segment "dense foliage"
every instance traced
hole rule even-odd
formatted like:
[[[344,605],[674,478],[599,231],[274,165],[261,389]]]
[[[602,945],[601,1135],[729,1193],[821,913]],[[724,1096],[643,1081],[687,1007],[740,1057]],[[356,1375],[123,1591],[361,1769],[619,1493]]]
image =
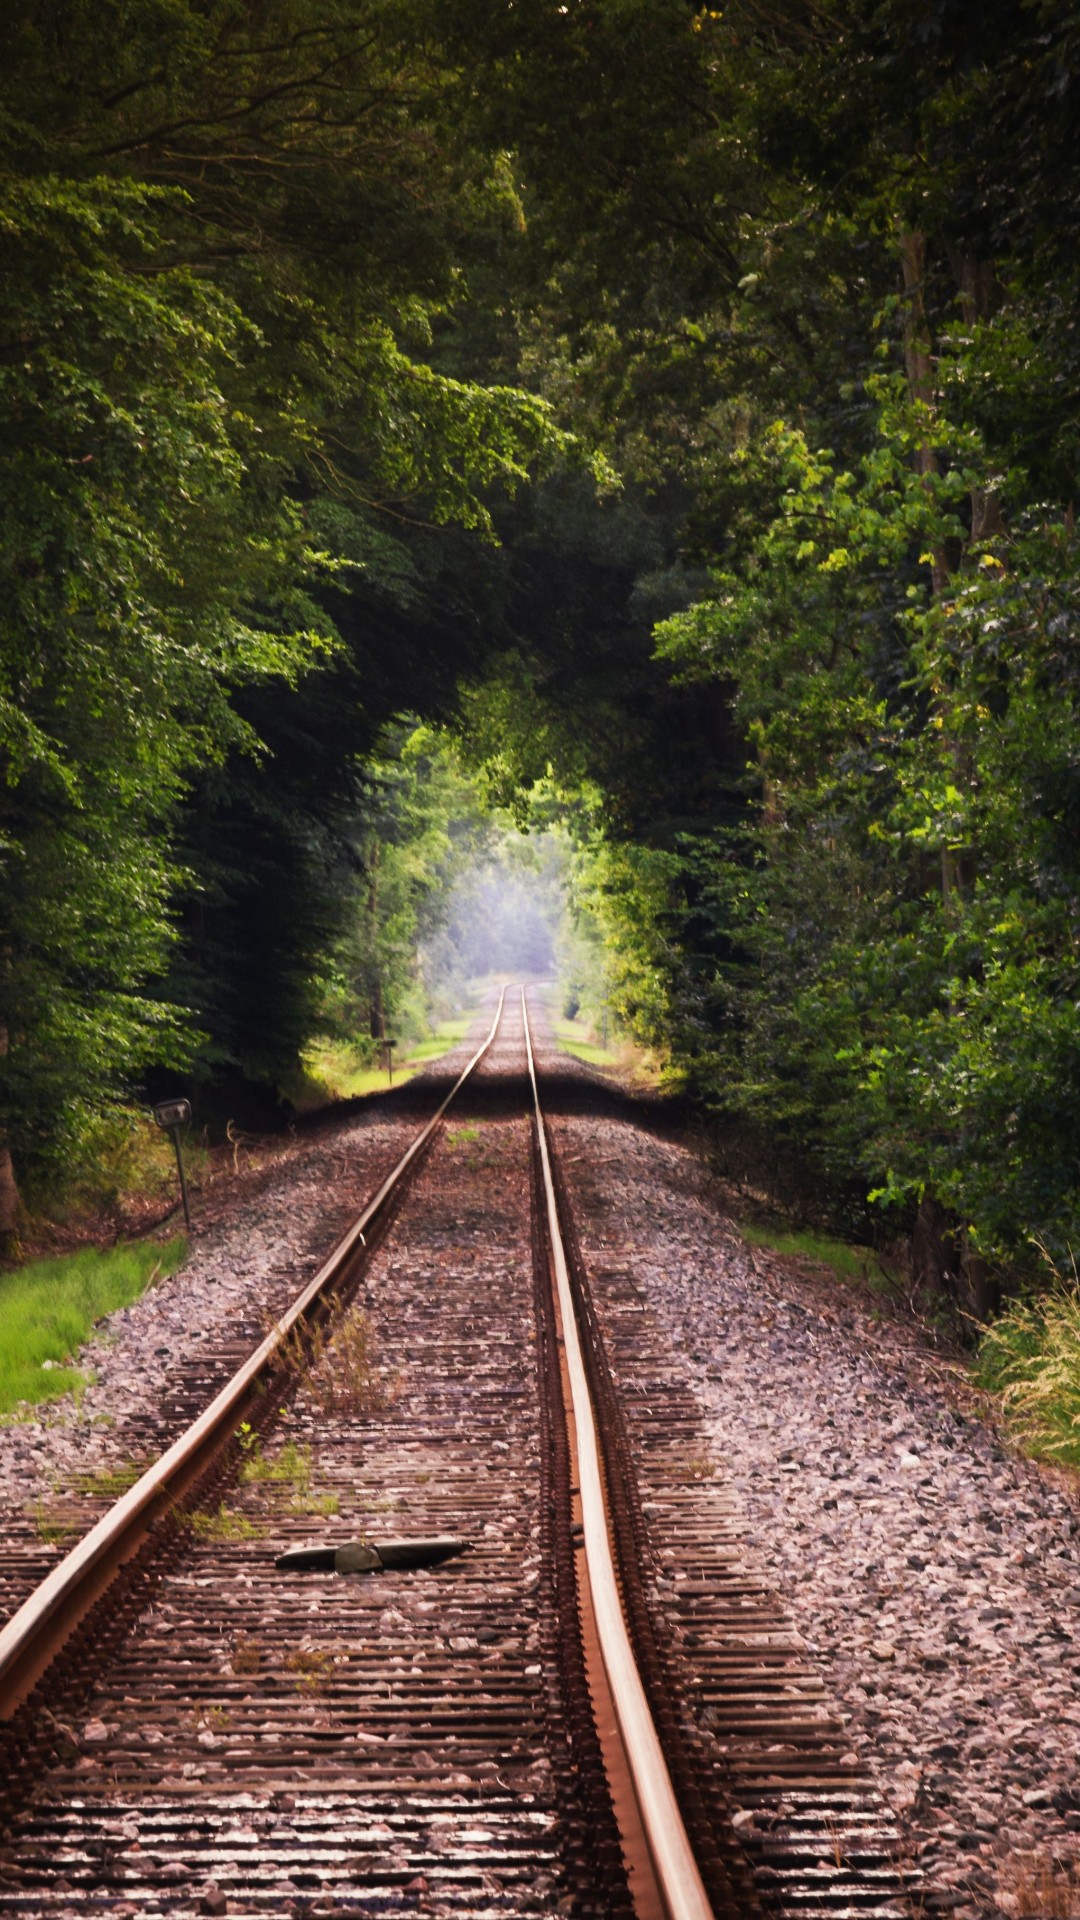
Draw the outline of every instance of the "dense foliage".
[[[5,1228],[13,1209],[7,1141],[23,1167],[56,1154],[91,1110],[152,1060],[282,1064],[304,1028],[305,983],[332,931],[337,832],[357,789],[356,754],[414,685],[442,636],[423,632],[443,561],[417,565],[392,533],[393,517],[488,529],[490,489],[513,487],[561,442],[543,403],[523,392],[456,378],[435,365],[433,333],[460,293],[462,231],[474,242],[505,219],[489,165],[443,132],[441,77],[428,58],[424,12],[362,0],[264,0],[240,12],[222,3],[33,3],[9,9],[0,95],[0,375],[5,433],[0,478],[0,861],[0,1148]],[[362,684],[366,604],[391,650],[375,689]],[[339,720],[312,765],[312,739],[331,710]],[[393,660],[395,619],[413,640],[403,663]],[[252,952],[259,954],[259,992],[251,999]]]
[[[708,570],[708,588],[656,624],[659,704],[677,687],[722,695],[744,745],[666,733],[667,783],[636,819],[608,804],[593,864],[593,901],[607,902],[617,1003],[650,1039],[661,1033],[714,1108],[798,1158],[817,1205],[857,1221],[870,1193],[893,1225],[914,1224],[918,1264],[986,1309],[1001,1265],[1024,1264],[1033,1236],[1060,1257],[1075,1233],[1080,1195],[1073,1142],[1080,1117],[1075,491],[1080,427],[1075,236],[1080,178],[1071,128],[1080,73],[1075,15],[1056,4],[984,8],[977,30],[962,6],[738,1],[723,10],[622,3],[502,11],[485,34],[481,10],[462,4],[458,17],[487,46],[486,124],[517,147],[531,226],[533,347],[546,389],[603,439],[661,528],[675,520],[667,564]],[[599,753],[586,763],[615,792]]]
[[[562,796],[580,908],[607,941],[608,993],[621,1017],[679,1062],[713,1111],[802,1170],[802,1192],[832,1217],[914,1230],[917,1265],[983,1310],[1037,1237],[1060,1261],[1078,1228],[1080,799],[1075,498],[1080,433],[1080,165],[1075,144],[1080,28],[1064,0],[991,1],[977,22],[954,0],[735,0],[722,11],[674,0],[446,0],[438,9],[370,0],[260,0],[241,17],[215,0],[17,8],[3,80],[4,466],[0,855],[5,864],[1,1124],[26,1163],[141,1063],[177,1060],[274,1079],[338,999],[340,1016],[378,1026],[377,982],[408,979],[450,877],[444,773],[377,765],[395,715],[454,722],[489,795],[527,818],[534,785]],[[392,877],[401,903],[373,913]]]

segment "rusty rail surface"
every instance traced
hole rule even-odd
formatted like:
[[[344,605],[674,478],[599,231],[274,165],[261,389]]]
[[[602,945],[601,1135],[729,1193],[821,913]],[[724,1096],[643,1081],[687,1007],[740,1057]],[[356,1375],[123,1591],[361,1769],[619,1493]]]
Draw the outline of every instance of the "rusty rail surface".
[[[321,1267],[253,1353],[196,1420],[82,1538],[0,1630],[0,1721],[10,1720],[68,1634],[108,1586],[116,1571],[135,1553],[153,1519],[168,1509],[201,1474],[215,1451],[234,1430],[258,1381],[321,1296],[343,1273],[432,1138],[446,1110],[493,1043],[502,1017],[506,991],[503,987],[490,1032],[438,1108]]]
[[[598,1639],[644,1834],[666,1912],[672,1920],[713,1920],[713,1911],[696,1862],[638,1668],[622,1608],[610,1536],[599,1441],[561,1229],[543,1113],[541,1106],[525,994],[522,988],[522,1013],[543,1183],[548,1233],[559,1303],[574,1419],[585,1554]]]

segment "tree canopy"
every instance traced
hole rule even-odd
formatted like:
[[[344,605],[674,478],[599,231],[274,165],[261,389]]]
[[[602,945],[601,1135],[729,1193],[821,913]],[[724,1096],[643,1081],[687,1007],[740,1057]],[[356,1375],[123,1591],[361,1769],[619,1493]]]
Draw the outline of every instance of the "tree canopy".
[[[304,1045],[402,819],[384,806],[387,726],[406,713],[452,728],[492,797],[527,820],[536,781],[562,797],[582,905],[605,930],[610,995],[622,1019],[671,1055],[716,1117],[803,1169],[802,1190],[836,1219],[914,1230],[920,1261],[983,1310],[1001,1273],[1076,1243],[1080,1088],[1075,500],[1080,423],[1077,106],[1080,28],[1061,0],[971,10],[947,0],[737,0],[722,11],[677,0],[531,0],[530,6],[264,0],[240,14],[212,0],[115,0],[111,6],[16,6],[0,91],[3,487],[0,1122],[20,1167],[54,1151],[86,1110],[165,1062],[274,1079]]]

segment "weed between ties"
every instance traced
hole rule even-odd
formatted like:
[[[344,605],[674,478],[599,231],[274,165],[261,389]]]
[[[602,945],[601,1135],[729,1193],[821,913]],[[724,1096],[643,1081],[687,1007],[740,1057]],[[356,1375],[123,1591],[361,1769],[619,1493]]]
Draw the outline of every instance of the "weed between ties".
[[[285,1659],[285,1668],[292,1674],[299,1689],[304,1692],[319,1692],[328,1685],[334,1674],[338,1659],[336,1652],[324,1648],[300,1646]]]
[[[306,1337],[294,1328],[281,1349],[286,1366],[297,1376],[298,1386],[321,1416],[343,1418],[374,1418],[392,1405],[400,1388],[400,1374],[388,1372],[377,1364],[377,1340],[367,1311],[354,1306],[331,1328],[319,1327]],[[340,1497],[333,1492],[315,1493],[312,1489],[313,1468],[311,1447],[289,1439],[274,1452],[265,1451],[252,1425],[244,1421],[236,1432],[242,1456],[239,1478],[241,1487],[260,1487],[268,1494],[287,1493],[290,1512],[331,1516],[340,1512]],[[201,1540],[216,1542],[262,1538],[268,1529],[221,1502],[215,1510],[197,1510],[190,1515],[191,1528]]]
[[[401,1383],[400,1372],[389,1372],[377,1363],[378,1341],[368,1313],[363,1307],[353,1307],[332,1327],[320,1326],[305,1338],[295,1328],[286,1341],[282,1354],[287,1364],[298,1376],[300,1386],[316,1411],[325,1417],[372,1419],[386,1412],[397,1398]]]
[[[340,1498],[334,1493],[316,1494],[312,1492],[312,1463],[310,1447],[288,1441],[274,1454],[266,1454],[246,1423],[241,1429],[241,1443],[246,1455],[240,1474],[240,1485],[263,1485],[268,1491],[289,1490],[288,1506],[292,1512],[326,1515],[337,1514],[340,1509]]]
[[[33,1511],[33,1525],[36,1536],[44,1544],[57,1544],[71,1541],[77,1534],[78,1528],[69,1513],[49,1510],[39,1501]]]
[[[227,1509],[223,1501],[215,1510],[194,1510],[189,1517],[191,1528],[198,1538],[213,1542],[224,1542],[260,1538],[264,1536],[266,1530],[243,1515]]]

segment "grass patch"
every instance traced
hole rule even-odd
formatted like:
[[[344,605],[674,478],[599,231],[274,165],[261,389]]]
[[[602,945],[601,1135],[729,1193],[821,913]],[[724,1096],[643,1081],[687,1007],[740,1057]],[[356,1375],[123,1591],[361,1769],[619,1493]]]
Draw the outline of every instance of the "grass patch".
[[[405,1062],[411,1067],[414,1063],[422,1064],[439,1056],[467,1038],[474,1016],[472,1012],[441,1024],[431,1038],[419,1043],[408,1051]],[[395,1075],[398,1070],[395,1064]]]
[[[348,1043],[325,1038],[315,1042],[305,1053],[302,1070],[282,1082],[282,1091],[300,1111],[312,1110],[331,1101],[349,1099],[385,1090],[390,1082],[383,1064],[371,1065]],[[403,1084],[431,1060],[437,1059],[467,1037],[474,1015],[469,1013],[442,1023],[430,1037],[414,1044],[400,1057],[395,1055],[393,1066],[393,1085]]]
[[[1073,1287],[1061,1286],[1032,1302],[1015,1302],[984,1333],[975,1363],[977,1384],[1000,1396],[1005,1422],[1013,1438],[1032,1456],[1080,1469],[1080,1295]]]
[[[229,1511],[222,1502],[215,1511],[195,1510],[189,1516],[191,1527],[197,1538],[213,1542],[221,1542],[262,1538],[265,1530],[241,1514]]]
[[[76,1539],[79,1530],[69,1510],[63,1509],[54,1510],[47,1508],[39,1501],[33,1511],[34,1530],[38,1539],[46,1544],[62,1544]]]
[[[623,1049],[616,1046],[602,1046],[596,1040],[594,1031],[587,1021],[579,1017],[573,1019],[552,1015],[552,1028],[559,1048],[588,1064],[601,1066],[614,1067],[620,1064]]]
[[[240,1484],[267,1483],[291,1487],[297,1494],[306,1495],[310,1488],[312,1466],[310,1448],[288,1441],[274,1455],[267,1455],[258,1447],[251,1449],[240,1471]]]
[[[20,1402],[50,1401],[87,1385],[87,1376],[71,1362],[99,1319],[137,1300],[155,1278],[176,1271],[186,1254],[186,1241],[180,1235],[166,1244],[138,1243],[102,1252],[90,1249],[63,1256],[31,1261],[0,1276],[0,1415],[11,1412]]]
[[[892,1286],[889,1275],[872,1249],[853,1246],[812,1232],[786,1231],[739,1220],[738,1231],[749,1244],[830,1267],[841,1277],[859,1281],[878,1290]]]
[[[77,1494],[116,1500],[137,1483],[146,1469],[145,1465],[129,1461],[114,1468],[78,1475],[74,1482],[74,1490]]]
[[[331,1517],[340,1514],[340,1497],[334,1493],[316,1494],[304,1493],[291,1498],[288,1504],[290,1512],[316,1516]]]

